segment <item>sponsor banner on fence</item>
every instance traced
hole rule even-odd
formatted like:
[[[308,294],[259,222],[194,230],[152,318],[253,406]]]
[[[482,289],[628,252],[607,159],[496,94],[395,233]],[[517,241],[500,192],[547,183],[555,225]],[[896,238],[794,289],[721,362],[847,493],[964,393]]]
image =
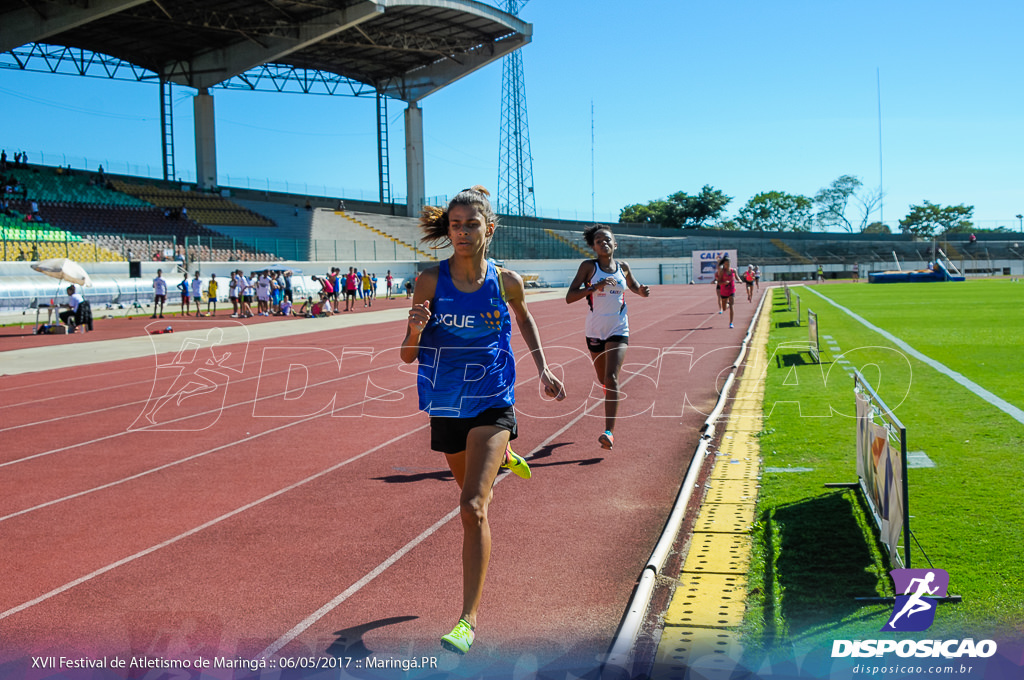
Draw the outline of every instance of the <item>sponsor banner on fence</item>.
[[[872,417],[873,413],[871,403],[859,393],[857,399],[858,434],[857,441],[857,472],[866,495],[878,522],[883,542],[887,545],[891,558],[895,559],[903,529],[902,469],[901,453],[897,448],[890,446],[887,429],[873,422]]]
[[[718,260],[723,256],[728,255],[733,269],[737,268],[737,249],[724,249],[722,250],[696,250],[692,251],[692,263],[693,279],[695,283],[713,283]]]

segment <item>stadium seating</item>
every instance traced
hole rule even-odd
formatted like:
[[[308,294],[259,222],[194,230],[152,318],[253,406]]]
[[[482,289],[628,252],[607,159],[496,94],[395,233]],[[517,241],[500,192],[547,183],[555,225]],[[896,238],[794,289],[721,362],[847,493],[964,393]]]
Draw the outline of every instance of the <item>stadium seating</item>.
[[[184,207],[189,218],[201,224],[233,226],[252,226],[271,227],[275,226],[273,221],[236,203],[219,195],[159,187],[149,184],[134,184],[119,180],[113,180],[112,184],[118,190],[139,200],[175,214]]]
[[[7,172],[8,176],[14,178],[24,186],[26,191],[25,200],[37,200],[40,204],[57,203],[84,204],[131,207],[146,206],[145,202],[119,191],[109,188],[106,181],[100,181],[96,175],[85,172],[64,173],[56,174],[55,168],[38,167],[27,169],[12,169]]]

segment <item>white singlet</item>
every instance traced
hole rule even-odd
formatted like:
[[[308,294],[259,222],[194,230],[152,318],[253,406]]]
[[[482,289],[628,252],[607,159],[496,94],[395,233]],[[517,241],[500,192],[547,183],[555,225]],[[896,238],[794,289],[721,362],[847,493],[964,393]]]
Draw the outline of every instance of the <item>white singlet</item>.
[[[612,336],[629,336],[625,297],[627,286],[621,266],[616,263],[616,272],[608,273],[601,270],[598,262],[594,260],[595,271],[587,285],[592,285],[607,278],[613,278],[617,283],[613,286],[606,286],[601,290],[592,292],[587,298],[590,311],[586,318],[585,329],[586,337],[605,341]]]

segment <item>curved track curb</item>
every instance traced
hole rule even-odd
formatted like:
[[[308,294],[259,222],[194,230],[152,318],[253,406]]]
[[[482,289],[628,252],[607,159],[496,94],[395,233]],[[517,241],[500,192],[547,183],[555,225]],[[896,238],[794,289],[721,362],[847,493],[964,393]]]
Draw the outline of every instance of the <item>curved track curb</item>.
[[[708,448],[716,435],[716,426],[724,411],[737,376],[737,370],[743,363],[771,290],[766,287],[740,346],[740,350],[722,387],[719,398],[713,410],[700,428],[701,437],[662,534],[640,576],[639,581],[602,669],[601,677],[608,678],[625,676],[633,677],[634,655],[641,629],[648,614],[658,577],[663,575],[666,562],[686,518],[686,512],[708,453]]]

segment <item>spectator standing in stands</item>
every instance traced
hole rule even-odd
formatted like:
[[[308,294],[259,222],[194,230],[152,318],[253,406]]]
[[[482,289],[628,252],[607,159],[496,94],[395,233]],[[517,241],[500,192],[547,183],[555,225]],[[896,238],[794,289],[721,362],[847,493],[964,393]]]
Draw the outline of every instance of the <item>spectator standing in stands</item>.
[[[31,251],[31,255],[32,261],[39,261],[39,255],[37,245],[33,243]]]
[[[191,282],[191,296],[196,308],[195,316],[198,317],[202,316],[201,310],[202,292],[202,283],[199,271],[195,271],[193,280]]]
[[[163,313],[163,309],[166,302],[167,290],[167,282],[162,276],[162,269],[157,269],[157,275],[153,280],[152,286],[154,290],[154,312],[151,318],[156,318],[159,309],[159,318],[164,318]]]
[[[188,315],[190,307],[190,287],[187,275],[187,271],[182,273],[183,279],[177,286],[181,294],[181,298],[182,312],[184,316]]]
[[[16,258],[16,261],[25,261],[26,259],[26,254],[23,248],[19,250],[19,254]]]
[[[218,291],[218,284],[215,273],[211,273],[210,281],[209,281],[207,289],[207,315],[211,316],[215,316]],[[211,304],[212,306],[212,315],[211,312]]]

